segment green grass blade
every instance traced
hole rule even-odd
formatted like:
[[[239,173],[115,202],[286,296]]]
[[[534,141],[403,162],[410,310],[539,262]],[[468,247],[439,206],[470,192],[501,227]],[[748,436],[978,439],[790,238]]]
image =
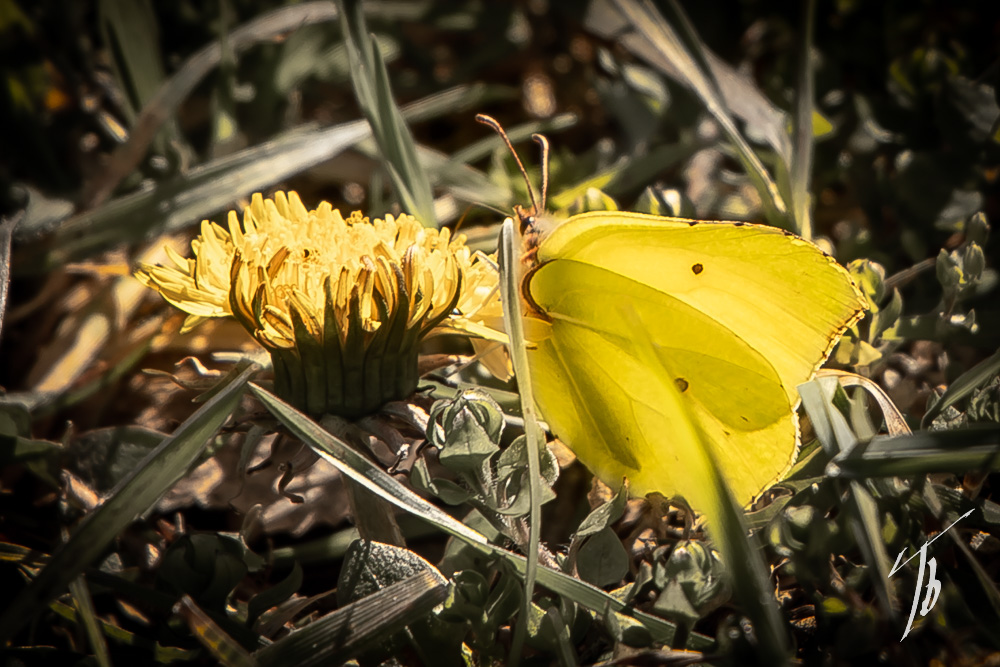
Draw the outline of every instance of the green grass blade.
[[[15,273],[21,275],[45,272],[92,255],[125,241],[134,242],[158,234],[196,225],[202,220],[228,208],[238,199],[271,186],[343,152],[372,133],[367,121],[360,120],[329,127],[304,126],[292,130],[270,141],[198,166],[170,180],[157,183],[154,187],[119,197],[96,209],[79,214],[64,221],[52,238],[32,249],[26,248],[16,256]],[[402,109],[406,118],[416,122],[464,109],[475,108],[489,93],[489,89],[481,86],[458,86],[413,102]]]
[[[520,656],[520,647],[526,635],[538,565],[538,550],[541,514],[540,503],[541,493],[540,482],[541,476],[538,449],[545,442],[535,414],[532,387],[527,358],[519,285],[520,265],[516,248],[517,239],[513,220],[509,219],[502,224],[499,246],[500,286],[505,328],[511,341],[509,348],[515,375],[518,379],[527,442],[530,508],[529,513],[529,539],[525,577],[525,592],[522,609],[512,644],[511,661]]]
[[[81,571],[102,556],[118,535],[133,521],[151,508],[190,468],[197,460],[213,436],[236,408],[248,381],[258,369],[255,365],[241,364],[226,381],[226,387],[178,427],[176,431],[152,452],[112,491],[107,499],[82,522],[67,542],[53,553],[47,565],[9,605],[0,615],[0,641],[9,640],[56,596],[62,593]]]
[[[766,95],[749,79],[705,47],[703,61],[708,64],[710,74],[729,112],[744,122],[749,132],[764,139],[777,154],[780,163],[787,165],[791,162],[792,144],[787,131],[788,119],[786,113],[774,105]],[[614,6],[612,0],[594,0],[590,4],[585,22],[588,29],[598,35],[607,39],[616,39],[630,52],[649,63],[670,77],[689,87],[687,80],[675,65],[658,52],[655,45],[638,33],[627,34],[626,20]]]
[[[554,636],[556,657],[560,667],[575,667],[579,664],[576,658],[575,646],[572,640],[569,628],[556,607],[550,607],[542,618],[540,624],[544,628],[545,624],[550,626],[541,631],[548,630]]]
[[[351,79],[360,108],[370,124],[388,171],[405,210],[427,226],[435,225],[433,198],[429,180],[417,158],[415,142],[403,116],[393,98],[386,67],[376,42],[366,27],[360,2],[349,0],[338,0],[344,39],[350,63]]]
[[[512,199],[512,193],[487,177],[483,172],[450,156],[423,145],[417,145],[417,156],[422,169],[427,175],[432,185],[444,190],[458,200],[484,206],[491,206],[509,210]],[[357,151],[379,160],[379,151],[375,142],[369,139],[358,143],[355,147]],[[375,211],[380,210],[378,203],[372,202],[371,210]],[[439,221],[444,222],[439,211],[437,211]]]
[[[1000,348],[995,353],[964,373],[951,383],[948,388],[938,400],[925,414],[921,421],[921,427],[926,428],[947,408],[969,395],[982,384],[998,373],[1000,373]]]
[[[174,231],[194,224],[229,207],[239,198],[264,189],[312,166],[336,156],[370,133],[365,121],[355,121],[328,128],[307,127],[290,131],[275,139],[198,166],[175,178],[158,183],[154,187],[119,197],[96,209],[77,215],[63,223],[51,240],[52,249],[41,257],[27,257],[14,268],[28,271],[47,270],[90,255],[125,241],[136,241],[153,234]]]
[[[813,130],[814,78],[811,58],[816,7],[816,0],[806,0],[803,21],[799,77],[796,95],[796,107],[794,119],[794,149],[791,168],[791,193],[797,234],[809,240],[812,236],[812,224],[810,186],[814,149]]]
[[[200,651],[196,649],[188,649],[165,645],[139,634],[133,633],[118,625],[99,619],[97,619],[104,635],[112,639],[118,644],[148,652],[152,660],[157,664],[171,664],[177,662],[196,661],[200,656]],[[57,600],[50,604],[51,611],[74,624],[79,623],[79,614],[76,608],[62,603]]]
[[[715,464],[716,485],[720,490],[720,511],[715,524],[708,527],[713,541],[718,547],[731,578],[734,596],[751,621],[758,639],[758,660],[760,664],[769,665],[787,664],[792,652],[787,625],[782,616],[773,592],[774,588],[769,577],[770,570],[758,542],[753,538],[748,538],[749,532],[741,508],[730,493],[716,461]]]
[[[150,100],[165,77],[164,67],[161,59],[162,49],[158,39],[160,30],[150,3],[131,0],[101,0],[98,4],[98,18],[102,35],[112,54],[111,64],[118,74],[118,78],[123,90],[133,94],[126,102],[132,102],[122,108],[130,121],[135,117],[136,111]]]
[[[82,575],[75,578],[68,586],[89,642],[94,652],[94,659],[100,667],[111,667],[110,657],[100,622],[96,614],[90,594],[84,577]]]
[[[634,0],[614,0],[615,4],[636,31],[656,48],[658,53],[677,68],[682,78],[697,95],[732,143],[743,166],[760,195],[765,215],[772,225],[785,228],[790,228],[788,207],[777,186],[756,154],[739,131],[710,73],[705,71],[698,65],[697,60],[708,61],[707,48],[697,38],[692,44],[698,51],[698,60],[691,54],[679,37],[649,1],[641,2]],[[680,13],[679,5],[675,10]]]
[[[892,437],[878,436],[847,454],[835,457],[830,465],[830,472],[851,479],[885,476],[911,477],[925,474],[950,472],[960,474],[976,471],[1000,471],[1000,425],[982,425],[977,427],[942,431],[923,431],[910,435]]]
[[[252,383],[249,388],[263,404],[297,437],[310,446],[322,457],[348,477],[391,503],[436,525],[447,533],[474,545],[487,546],[487,540],[483,535],[469,528],[451,516],[419,497],[393,477],[386,474],[380,467],[322,428],[313,421],[262,387]]]
[[[849,482],[846,509],[850,512],[848,521],[865,562],[873,571],[872,584],[880,603],[891,622],[897,624],[900,601],[888,584],[892,566],[892,562],[885,548],[881,530],[880,513],[875,499],[860,481],[853,480]]]
[[[535,120],[504,129],[513,145],[528,140],[533,133],[548,135],[576,126],[580,119],[573,113],[563,113],[544,120]],[[453,153],[452,158],[455,162],[470,163],[487,158],[498,150],[507,151],[506,147],[501,138],[497,136],[489,136],[470,143]]]
[[[967,565],[974,575],[980,587],[990,606],[992,614],[982,614],[981,621],[984,627],[995,637],[1000,636],[1000,627],[996,621],[1000,616],[1000,594],[994,577],[979,561],[957,532],[948,531],[952,542],[965,558]]]
[[[888,585],[891,562],[882,539],[880,518],[874,498],[860,482],[852,480],[847,485],[848,492],[846,506],[850,513],[849,524],[866,564],[873,570],[872,583],[883,609],[894,625],[898,619],[899,602]],[[857,440],[845,417],[832,402],[840,385],[836,376],[824,376],[798,387],[804,409],[812,422],[820,444],[831,457],[846,456],[858,447]]]
[[[692,478],[703,482],[688,499],[696,509],[704,513],[713,543],[721,555],[733,588],[734,596],[753,624],[758,643],[757,648],[759,665],[786,665],[792,654],[787,627],[780,613],[769,578],[770,570],[757,543],[748,537],[749,532],[743,517],[743,511],[732,495],[712,446],[693,419],[686,419],[684,424],[672,423],[671,427],[678,440],[695,446],[684,447],[678,462]],[[638,332],[636,349],[649,368],[663,367],[651,339],[644,335],[646,328],[636,312],[623,310],[622,315],[631,321],[631,330]],[[663,385],[654,390],[657,396],[673,395],[681,407],[680,394],[665,372],[654,377],[656,383]]]
[[[121,181],[139,165],[156,133],[207,74],[219,65],[223,56],[222,41],[216,41],[203,48],[189,58],[177,72],[162,84],[144,106],[130,129],[129,139],[115,151],[106,166],[87,187],[81,197],[81,209],[86,210],[102,204]],[[308,2],[302,4],[285,7],[264,14],[241,26],[225,36],[228,49],[235,54],[258,43],[271,41],[297,28],[314,23],[337,19],[337,9],[330,2]]]

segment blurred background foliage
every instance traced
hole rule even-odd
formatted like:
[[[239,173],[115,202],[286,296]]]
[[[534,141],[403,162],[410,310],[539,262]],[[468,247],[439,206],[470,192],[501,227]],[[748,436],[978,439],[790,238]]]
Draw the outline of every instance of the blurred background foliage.
[[[352,82],[352,54],[334,4],[243,0],[0,0],[0,251],[2,259],[0,366],[2,462],[0,590],[20,590],[77,521],[192,412],[191,397],[215,383],[228,368],[209,352],[252,347],[242,334],[224,322],[181,336],[179,318],[129,277],[136,261],[160,261],[165,242],[182,252],[203,218],[219,222],[253,192],[295,188],[310,207],[321,199],[374,216],[419,207],[425,223],[458,227],[484,252],[496,248],[496,223],[528,193],[505,149],[473,116],[486,112],[503,122],[538,183],[531,132],[545,132],[552,144],[550,206],[564,213],[611,207],[709,219],[774,220],[740,156],[689,83],[608,17],[605,2],[362,2],[360,6],[416,145],[412,156],[433,197],[403,193],[365,119],[379,119]],[[819,0],[813,25],[811,229],[814,240],[849,267],[874,309],[836,351],[834,362],[878,381],[912,429],[997,424],[1000,317],[996,289],[999,246],[988,232],[1000,209],[1000,5],[989,2]],[[94,652],[83,638],[87,617],[108,638],[114,661],[292,661],[293,652],[247,653],[334,608],[365,600],[345,588],[347,546],[355,536],[338,473],[302,447],[246,418],[212,441],[200,465],[121,535],[102,566],[87,571],[94,603],[52,601],[47,619],[17,637],[17,660],[75,662]],[[786,484],[747,516],[751,527],[764,531],[781,603],[803,660],[882,661],[891,664],[976,664],[1000,648],[995,477],[947,467],[905,489],[888,477],[869,482],[878,506],[876,527],[890,556],[946,526],[947,511],[979,510],[966,521],[976,553],[939,558],[950,579],[936,626],[900,644],[894,619],[878,603],[910,591],[882,592],[851,529],[840,483],[822,474],[830,456],[810,448]],[[670,619],[681,629],[665,643],[715,651],[721,663],[744,664],[755,646],[719,579],[718,562],[683,508],[602,497],[565,452],[542,538],[552,547],[569,543],[568,566],[592,584],[614,589],[633,606]],[[792,191],[797,94],[802,66],[803,2],[726,1],[657,6],[708,69],[739,130],[784,194]],[[503,660],[520,595],[515,572],[402,517],[409,550],[391,574],[368,573],[383,591],[435,563],[453,579],[444,611],[428,618],[442,584],[432,575],[411,598],[416,615],[384,620],[406,630],[390,648],[417,661],[439,641],[458,665],[461,637],[481,661]],[[571,599],[545,593],[530,624],[529,649],[539,662],[596,662],[615,646],[650,647],[653,637],[625,616],[584,612]],[[525,510],[503,506],[491,481],[442,454],[410,461],[413,486],[449,505],[476,508],[467,521],[489,536],[501,535]],[[411,414],[374,456],[386,467],[400,463],[398,444],[423,440]],[[865,416],[866,400],[854,394],[843,406],[862,440],[882,429]],[[477,456],[497,464],[513,437],[492,426]],[[467,409],[492,424],[505,395],[495,391],[489,407],[442,404],[431,414]],[[234,641],[211,655],[195,637],[214,628]],[[438,383],[440,397],[450,381],[486,382],[474,366]],[[469,355],[469,346],[449,339],[428,352]],[[350,651],[383,659],[363,642]],[[579,522],[609,503],[584,531]]]

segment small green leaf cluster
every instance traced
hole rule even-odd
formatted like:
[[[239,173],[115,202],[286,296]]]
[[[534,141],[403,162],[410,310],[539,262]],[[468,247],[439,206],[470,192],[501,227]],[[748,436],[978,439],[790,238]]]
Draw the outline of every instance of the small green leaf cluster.
[[[479,390],[467,390],[453,400],[440,400],[431,408],[427,442],[438,450],[437,461],[454,475],[454,480],[434,475],[426,458],[419,459],[413,469],[411,480],[417,488],[432,494],[451,505],[468,503],[492,519],[497,527],[507,532],[508,519],[523,517],[529,510],[525,437],[521,435],[503,449],[501,443],[505,425],[503,411],[488,394]],[[558,477],[559,469],[553,454],[545,447],[539,449],[543,481],[543,503],[555,498],[551,488]]]

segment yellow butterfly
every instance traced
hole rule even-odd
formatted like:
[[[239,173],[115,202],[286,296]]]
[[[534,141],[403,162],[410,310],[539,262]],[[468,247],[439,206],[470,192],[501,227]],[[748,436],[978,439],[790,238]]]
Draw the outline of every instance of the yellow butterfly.
[[[551,429],[602,480],[615,487],[627,476],[633,493],[681,494],[694,502],[705,479],[687,468],[684,448],[700,446],[691,440],[694,430],[709,444],[738,503],[746,504],[789,471],[798,451],[797,385],[810,380],[845,330],[862,318],[865,300],[843,267],[810,242],[778,228],[739,222],[709,222],[624,212],[594,212],[575,215],[544,231],[532,194],[531,210],[515,207],[525,239],[527,264],[521,281],[528,363],[535,402]],[[484,116],[481,121],[492,126],[514,150],[497,122]],[[543,201],[547,182],[543,159]]]

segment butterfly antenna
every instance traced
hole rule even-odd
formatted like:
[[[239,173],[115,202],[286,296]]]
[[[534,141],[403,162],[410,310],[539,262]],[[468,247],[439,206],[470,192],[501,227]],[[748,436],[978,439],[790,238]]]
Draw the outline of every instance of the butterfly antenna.
[[[490,116],[483,114],[477,114],[475,118],[479,122],[489,126],[502,138],[510,152],[513,156],[520,170],[525,181],[532,206],[535,212],[539,212],[533,188],[522,162],[507,135],[498,121]]]
[[[452,233],[458,233],[466,219],[474,204],[468,204],[461,215],[458,220],[452,228]]]
[[[541,148],[542,183],[541,186],[541,211],[545,212],[549,177],[549,143],[546,137],[540,134],[534,133],[532,138]]]

